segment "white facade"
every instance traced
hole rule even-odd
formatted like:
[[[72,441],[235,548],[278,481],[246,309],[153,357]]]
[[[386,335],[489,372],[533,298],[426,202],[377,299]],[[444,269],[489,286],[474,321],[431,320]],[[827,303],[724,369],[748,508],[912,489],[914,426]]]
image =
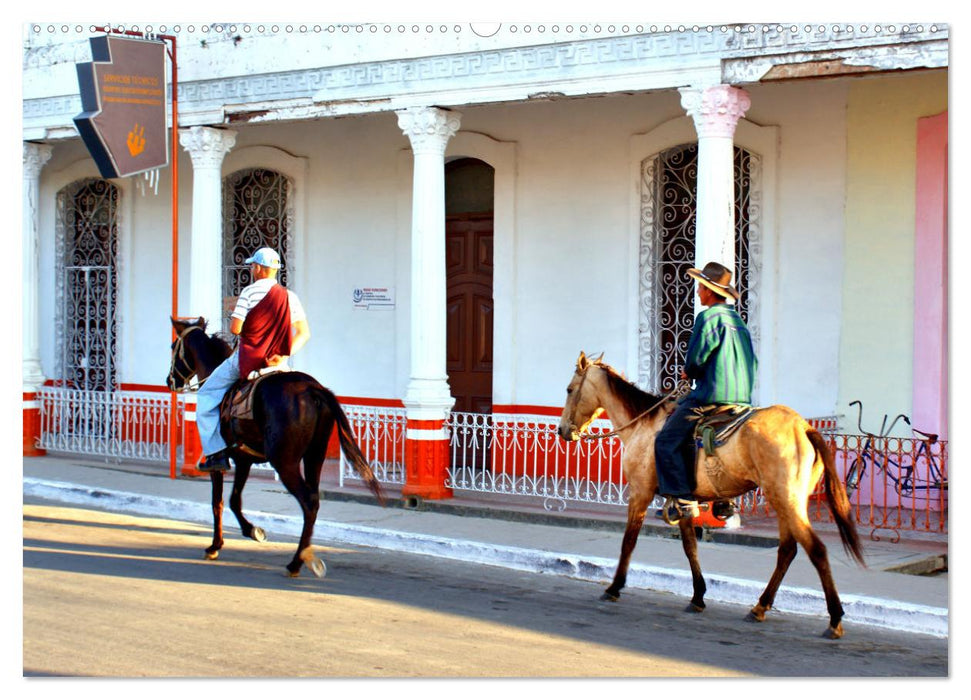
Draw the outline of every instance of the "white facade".
[[[760,155],[757,286],[759,346],[759,404],[786,403],[807,416],[846,414],[849,397],[841,392],[845,308],[867,300],[846,297],[847,119],[854,82],[882,80],[893,94],[895,75],[913,68],[947,69],[947,27],[842,31],[777,25],[678,32],[635,27],[553,33],[551,25],[481,37],[467,27],[399,32],[396,24],[262,32],[240,28],[178,33],[180,97],[179,314],[203,315],[214,294],[201,289],[218,276],[212,227],[200,198],[218,196],[199,187],[200,169],[187,142],[192,127],[228,129],[235,137],[217,166],[222,177],[247,167],[270,168],[293,181],[290,282],[307,309],[313,338],[294,363],[346,398],[406,399],[414,372],[413,286],[429,271],[413,268],[415,159],[397,114],[408,107],[453,109],[461,113],[460,127],[445,144],[444,160],[472,156],[495,168],[493,404],[516,407],[559,407],[578,352],[604,352],[606,361],[636,378],[640,370],[638,316],[641,161],[669,147],[699,140],[678,89],[732,85],[743,88],[751,102],[733,135],[734,144]],[[57,378],[56,196],[63,186],[98,172],[70,122],[79,110],[74,63],[86,60],[88,34],[27,26],[25,39],[23,139],[53,147],[39,177],[36,218],[39,360],[45,378]],[[118,334],[119,376],[121,384],[161,386],[168,367],[171,258],[171,180],[163,170],[156,194],[133,179],[114,181],[120,189]],[[395,307],[362,309],[353,304],[353,289],[365,286],[393,288]],[[898,396],[884,386],[873,386],[867,398],[877,402],[874,413],[897,413]],[[885,369],[898,374],[896,356]]]

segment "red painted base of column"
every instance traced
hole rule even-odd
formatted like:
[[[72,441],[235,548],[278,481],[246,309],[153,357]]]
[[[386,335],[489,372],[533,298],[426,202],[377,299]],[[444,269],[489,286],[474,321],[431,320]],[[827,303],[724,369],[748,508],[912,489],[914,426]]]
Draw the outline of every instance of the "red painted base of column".
[[[184,476],[196,477],[207,476],[209,474],[196,469],[203,457],[197,425],[194,419],[195,403],[186,405],[186,414],[183,431],[183,462],[180,473]]]
[[[406,482],[402,490],[402,497],[414,496],[431,500],[451,498],[453,494],[451,489],[445,486],[449,463],[449,445],[447,439],[429,438],[429,433],[442,432],[444,425],[443,421],[422,421],[408,420],[407,424],[410,435],[406,438],[405,453]],[[416,437],[418,432],[425,433]]]
[[[47,452],[37,447],[41,432],[40,406],[35,393],[23,393],[23,456],[42,456]]]

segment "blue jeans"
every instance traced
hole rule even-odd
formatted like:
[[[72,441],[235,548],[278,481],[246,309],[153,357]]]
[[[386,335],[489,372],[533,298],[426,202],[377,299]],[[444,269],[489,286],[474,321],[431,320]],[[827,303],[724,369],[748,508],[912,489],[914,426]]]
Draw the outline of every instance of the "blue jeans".
[[[695,480],[694,466],[695,450],[692,436],[697,421],[689,420],[693,409],[704,404],[689,395],[682,400],[658,433],[655,440],[655,453],[658,482],[658,494],[665,496],[673,496],[693,499]]]
[[[211,373],[199,389],[197,397],[196,418],[197,426],[204,455],[208,456],[227,447],[220,431],[220,404],[226,393],[240,377],[237,351],[233,353]]]

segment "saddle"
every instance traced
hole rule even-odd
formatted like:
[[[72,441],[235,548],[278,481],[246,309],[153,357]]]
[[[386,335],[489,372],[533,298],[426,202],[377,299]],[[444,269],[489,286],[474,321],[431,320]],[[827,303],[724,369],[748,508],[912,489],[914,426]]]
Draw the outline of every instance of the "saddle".
[[[704,449],[707,455],[714,455],[716,448],[721,446],[750,418],[761,409],[752,406],[728,404],[716,404],[699,407],[693,410],[694,415],[689,419],[697,421],[693,435],[695,447]]]
[[[263,438],[254,418],[253,407],[256,387],[268,376],[281,372],[291,371],[288,366],[266,367],[250,373],[248,377],[240,379],[225,395],[220,405],[220,421],[227,444],[254,457],[265,460],[265,455],[261,453]]]

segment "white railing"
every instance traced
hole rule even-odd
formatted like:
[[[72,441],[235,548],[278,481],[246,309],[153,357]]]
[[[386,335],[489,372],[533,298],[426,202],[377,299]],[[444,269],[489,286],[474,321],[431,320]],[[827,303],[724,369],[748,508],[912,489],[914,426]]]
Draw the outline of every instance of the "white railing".
[[[38,394],[41,407],[41,424],[38,448],[51,451],[150,461],[164,461],[169,459],[170,396],[164,393],[146,392],[80,390],[61,387],[43,387]],[[180,430],[184,411],[180,402],[177,412],[176,420]]]
[[[452,413],[446,423],[450,444],[451,460],[446,485],[453,489],[501,495],[541,498],[547,510],[563,511],[569,502],[623,506],[627,503],[627,486],[622,477],[621,459],[622,445],[617,438],[568,443],[560,439],[557,433],[558,419],[544,416]],[[602,434],[611,430],[609,421],[597,420],[588,431],[592,434]]]
[[[405,456],[406,412],[405,408],[367,406],[359,405],[342,405],[350,423],[358,444],[380,482],[387,484],[403,485],[405,481]],[[342,487],[347,479],[360,480],[353,468],[346,460],[342,450],[340,456],[339,482]]]

